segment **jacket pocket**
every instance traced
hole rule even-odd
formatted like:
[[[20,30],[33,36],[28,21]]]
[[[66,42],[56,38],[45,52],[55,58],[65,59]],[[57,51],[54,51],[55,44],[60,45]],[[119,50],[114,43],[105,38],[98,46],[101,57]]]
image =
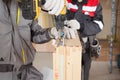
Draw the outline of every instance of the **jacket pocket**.
[[[10,61],[11,59],[11,55],[12,51],[11,53],[12,41],[12,31],[10,32],[9,33],[4,35],[0,35],[0,63],[8,63],[12,61]]]
[[[13,80],[13,73],[11,72],[0,72],[0,79],[3,80]]]

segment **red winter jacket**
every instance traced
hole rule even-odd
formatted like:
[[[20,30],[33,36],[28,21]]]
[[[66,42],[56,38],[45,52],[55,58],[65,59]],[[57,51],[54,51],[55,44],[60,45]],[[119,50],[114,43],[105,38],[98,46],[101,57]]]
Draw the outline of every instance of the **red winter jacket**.
[[[83,4],[82,9],[82,13],[86,15],[88,15],[92,17],[94,17],[96,9],[99,3],[99,0],[88,0],[87,4]]]

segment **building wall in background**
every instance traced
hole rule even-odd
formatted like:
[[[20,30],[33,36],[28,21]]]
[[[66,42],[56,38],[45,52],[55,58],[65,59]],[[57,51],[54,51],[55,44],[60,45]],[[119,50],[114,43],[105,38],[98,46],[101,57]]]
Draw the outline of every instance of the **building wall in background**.
[[[116,29],[116,39],[119,45],[119,53],[120,51],[120,0],[116,0],[116,10],[117,8],[116,13],[116,25],[115,23]]]
[[[118,0],[117,0],[116,5],[116,10],[117,8],[116,13],[116,25],[115,23],[116,29],[116,36],[119,41],[120,39],[120,1]]]
[[[98,34],[97,37],[100,39],[108,39],[108,38],[110,35],[111,21],[111,0],[100,0],[100,2],[103,8],[103,16],[104,26],[103,31]]]

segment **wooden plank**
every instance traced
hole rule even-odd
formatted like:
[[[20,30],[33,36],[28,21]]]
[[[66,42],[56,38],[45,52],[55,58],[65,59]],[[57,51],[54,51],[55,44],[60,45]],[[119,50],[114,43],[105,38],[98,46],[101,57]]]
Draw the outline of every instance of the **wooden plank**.
[[[40,44],[33,44],[33,45],[37,51],[38,52],[44,52],[45,54],[45,52],[49,53],[47,52],[51,53],[55,52],[55,48],[53,44],[52,46],[52,40],[46,43]],[[77,32],[74,34],[76,34],[76,38],[72,39],[65,39],[65,44],[63,45],[68,46],[81,46],[79,38],[77,34]],[[56,46],[58,43],[58,41],[56,41]]]
[[[52,45],[52,41],[49,41],[49,42],[41,44],[33,44],[34,48],[35,46],[36,51],[42,53],[47,53],[45,52],[49,53],[53,53],[55,51],[55,47]]]
[[[77,37],[74,39],[65,39],[65,45],[63,46],[58,46],[60,47],[56,46],[56,47],[52,45],[52,41],[50,41],[50,42],[38,45],[36,44],[34,45],[35,47],[38,52],[48,52],[53,53],[53,71],[54,75],[53,73],[54,80],[81,80],[81,64],[82,48],[80,43],[79,38],[76,32]]]
[[[61,45],[58,50],[58,48],[56,49],[56,53],[53,53],[53,65],[54,63],[53,67],[54,71],[53,69],[54,73],[54,80],[65,80],[65,55],[64,57],[65,50]]]
[[[74,39],[65,39],[65,41],[63,42],[65,42],[64,46],[55,47],[52,45],[52,41],[42,44],[34,44],[32,45],[36,48],[37,52],[42,53],[53,53],[53,64],[54,80],[81,80],[81,53],[82,49],[79,38],[76,30],[76,38]],[[54,22],[52,18],[53,17],[44,12],[41,12],[41,17],[39,17],[39,24],[44,28],[52,27],[54,26]],[[58,44],[58,41],[57,42]]]
[[[72,73],[73,69],[72,63],[73,65],[72,61],[71,48],[69,47],[67,47],[67,51],[66,56],[67,57],[66,64],[66,80],[73,80],[73,71]]]
[[[58,47],[57,46],[56,51],[57,52],[53,53],[53,64],[54,68],[53,66],[54,76],[54,80],[81,80],[81,54],[82,48],[80,47],[73,46],[75,47],[64,46],[60,47],[62,46]],[[57,73],[57,77],[56,75]]]
[[[73,80],[80,80],[81,78],[81,49],[78,48],[80,47],[72,47],[71,55],[72,57],[71,56],[72,60],[73,65],[72,63],[73,68],[72,66],[73,69],[72,74],[73,72],[72,76],[73,74]],[[75,53],[75,54],[74,55],[74,53]],[[77,73],[77,74],[76,75],[76,73]]]
[[[65,37],[64,42],[64,46],[81,46],[81,45],[77,31],[75,31],[75,33],[76,37],[72,39],[66,39]],[[57,44],[60,42],[57,40],[56,43]]]

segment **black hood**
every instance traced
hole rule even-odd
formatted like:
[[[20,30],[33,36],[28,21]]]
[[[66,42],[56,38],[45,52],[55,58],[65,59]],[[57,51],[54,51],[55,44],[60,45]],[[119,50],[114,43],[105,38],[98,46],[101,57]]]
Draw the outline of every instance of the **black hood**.
[[[77,0],[72,0],[72,3],[75,4],[79,1]]]
[[[88,0],[82,0],[83,5],[84,4],[87,4]],[[75,4],[79,1],[77,0],[72,0],[72,3]]]
[[[88,0],[82,0],[83,5],[84,4],[87,4]]]

